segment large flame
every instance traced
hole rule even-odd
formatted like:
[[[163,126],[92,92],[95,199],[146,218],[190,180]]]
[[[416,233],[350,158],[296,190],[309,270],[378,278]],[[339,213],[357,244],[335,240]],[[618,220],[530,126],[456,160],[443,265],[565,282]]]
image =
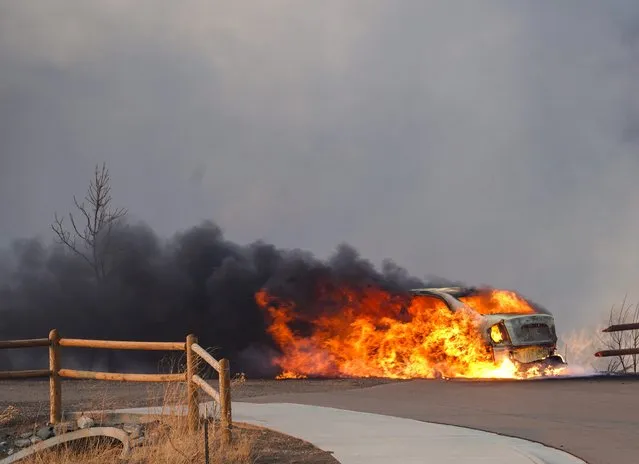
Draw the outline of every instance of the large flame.
[[[484,315],[493,314],[532,314],[536,312],[530,304],[523,298],[511,291],[499,290],[487,290],[476,293],[472,295],[459,298],[460,300],[480,314]]]
[[[292,302],[275,297],[264,290],[257,293],[256,302],[270,314],[271,322],[268,331],[283,353],[275,362],[283,371],[278,378],[329,377],[380,377],[401,379],[415,378],[525,378],[558,373],[554,370],[535,368],[524,371],[508,359],[495,364],[490,350],[477,328],[481,314],[508,313],[528,314],[536,312],[525,300],[512,292],[494,290],[461,299],[468,307],[451,312],[444,302],[432,296],[398,296],[374,287],[361,289],[345,286],[322,291],[315,304],[321,311],[302,311]]]

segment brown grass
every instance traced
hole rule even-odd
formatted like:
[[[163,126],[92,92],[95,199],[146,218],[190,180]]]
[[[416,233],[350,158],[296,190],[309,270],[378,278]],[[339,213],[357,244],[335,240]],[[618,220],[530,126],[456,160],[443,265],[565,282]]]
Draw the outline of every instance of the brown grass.
[[[267,429],[246,424],[233,423],[233,442],[225,447],[221,443],[219,425],[211,421],[209,425],[209,439],[210,463],[215,464],[339,464],[330,453],[318,449],[310,443]],[[173,416],[158,413],[146,427],[145,436],[154,437],[150,444],[134,448],[125,463],[132,464],[204,463],[204,433],[202,428],[196,432],[189,432],[185,416]],[[66,410],[91,411],[137,406],[146,403],[149,407],[161,404],[164,410],[185,404],[186,392],[185,383],[147,384],[142,398],[132,402],[129,393],[131,384],[119,382],[93,382],[88,384],[91,401],[66,404]],[[118,441],[102,437],[95,437],[64,444],[21,460],[20,464],[108,464],[120,461],[122,446]],[[48,403],[34,403],[35,407],[25,402],[17,404],[21,409],[5,404],[5,411],[0,410],[0,437],[4,431],[13,436],[27,431],[34,432],[48,420]],[[232,378],[231,386],[233,394],[239,394],[249,387],[243,373]],[[65,392],[72,392],[76,381],[68,381],[63,384],[63,406],[65,406]],[[110,425],[105,417],[92,415],[98,425]],[[201,377],[216,377],[214,372],[204,373],[201,367]],[[200,390],[200,402],[210,401],[208,397]],[[80,381],[86,394],[87,381]]]
[[[0,412],[0,426],[5,426],[10,425],[19,417],[20,413],[19,409],[12,405],[8,405],[4,410],[5,411]]]
[[[134,447],[126,462],[132,464],[187,464],[204,462],[205,446],[203,424],[198,431],[189,431],[186,415],[169,414],[171,408],[179,407],[185,403],[185,385],[171,383],[166,385],[162,405],[162,413],[152,417],[152,421],[145,426],[145,445]],[[94,437],[66,443],[26,458],[20,462],[26,464],[104,464],[118,461],[122,448],[118,441],[104,437]],[[211,464],[245,464],[254,462],[253,444],[255,440],[253,434],[240,427],[234,429],[233,442],[227,446],[222,444],[220,427],[213,420],[209,420],[208,445]],[[100,410],[108,406],[113,406],[106,393],[102,398],[96,400],[96,410]],[[12,417],[16,414],[12,409],[8,408],[0,417],[0,422],[4,416]],[[157,390],[148,401],[157,404]],[[98,426],[102,421],[102,417],[92,415]],[[201,401],[209,401],[202,394]],[[240,387],[240,381],[235,386]]]
[[[163,427],[158,427],[158,432],[156,436],[156,444],[134,448],[130,456],[125,462],[132,464],[187,464],[204,462],[204,442],[202,430],[192,434],[184,427],[179,426],[173,427],[166,423],[162,423]],[[104,438],[96,438],[91,440],[79,440],[61,445],[52,450],[48,450],[20,461],[27,464],[104,464],[118,461],[121,449],[117,442]],[[210,462],[216,464],[244,464],[253,462],[253,441],[251,437],[242,435],[239,429],[232,444],[223,447],[217,433],[210,434],[209,439]]]

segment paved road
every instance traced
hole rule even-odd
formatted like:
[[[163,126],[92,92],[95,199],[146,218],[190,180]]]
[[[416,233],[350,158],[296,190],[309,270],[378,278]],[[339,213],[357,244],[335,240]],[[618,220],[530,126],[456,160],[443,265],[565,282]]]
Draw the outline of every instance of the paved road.
[[[582,460],[567,453],[535,442],[457,426],[436,424],[404,418],[309,405],[273,403],[252,403],[235,401],[233,405],[233,420],[268,428],[306,441],[330,453],[342,464],[383,464],[395,462],[404,464],[430,462],[441,464],[585,464]],[[159,407],[127,408],[109,412],[113,420],[131,420],[122,418],[136,415],[157,417],[162,414],[188,414],[185,406],[170,409]],[[219,410],[212,401],[200,404],[200,414],[206,415]]]
[[[632,379],[600,379],[558,379],[522,382],[510,381],[481,382],[473,381],[438,381],[420,380],[381,385],[357,390],[309,393],[277,394],[242,400],[261,403],[283,402],[324,406],[389,415],[425,421],[464,426],[537,441],[569,452],[593,464],[633,464],[639,462],[639,381]]]
[[[324,450],[330,450],[341,464],[385,464],[391,462],[405,464],[430,462],[444,464],[585,464],[582,460],[562,451],[529,441],[472,429],[431,423],[403,418],[308,405],[273,403],[258,404],[234,402],[234,420],[251,423],[301,438]]]

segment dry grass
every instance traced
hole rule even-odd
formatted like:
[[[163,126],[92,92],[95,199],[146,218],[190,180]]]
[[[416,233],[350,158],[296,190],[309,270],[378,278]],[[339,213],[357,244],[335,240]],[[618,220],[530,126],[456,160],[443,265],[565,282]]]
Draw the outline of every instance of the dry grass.
[[[4,411],[0,412],[0,426],[5,426],[10,425],[19,417],[20,413],[19,409],[12,405],[8,405]]]
[[[131,454],[124,462],[132,464],[179,464],[204,463],[204,443],[202,430],[192,433],[180,425],[173,427],[164,421],[157,429],[156,444],[134,448]],[[103,464],[119,461],[121,450],[118,442],[105,438],[96,438],[89,440],[79,440],[65,444],[32,456],[21,461],[26,464]],[[210,462],[216,464],[244,464],[253,462],[253,438],[237,433],[232,445],[222,446],[218,434],[213,433],[209,437]]]
[[[120,460],[122,446],[120,442],[104,437],[97,437],[69,442],[21,460],[20,464],[108,464],[116,462],[135,464],[204,463],[204,433],[202,428],[196,432],[189,432],[185,417],[161,413],[149,418],[152,422],[144,426],[145,430],[144,436],[152,438],[146,445],[135,447],[125,461]],[[266,429],[245,424],[233,423],[233,442],[229,445],[223,446],[220,439],[221,432],[214,422],[209,422],[209,438],[210,464],[339,464],[332,455],[304,441]],[[63,407],[67,398],[80,390],[84,399],[68,401],[66,411],[94,411],[146,405],[155,406],[161,404],[164,411],[184,405],[186,397],[185,383],[157,384],[146,384],[140,397],[140,384],[136,385],[132,401],[131,383],[105,382],[68,381],[63,384]],[[4,431],[13,437],[25,432],[33,432],[46,423],[48,416],[48,401],[41,400],[30,402],[23,400],[17,403],[20,409],[4,403],[5,411],[0,410],[0,437]],[[243,373],[232,378],[231,386],[233,394],[240,396],[248,389],[248,396],[254,395]],[[97,425],[110,426],[109,417],[91,414]],[[215,372],[206,371],[206,366],[201,366],[200,376],[216,378]],[[208,397],[200,391],[200,402],[210,401]],[[183,370],[183,366],[170,365],[169,370]]]
[[[196,431],[189,431],[186,414],[170,414],[178,407],[180,411],[185,401],[185,386],[177,383],[166,385],[160,413],[153,417],[151,422],[145,425],[145,445],[134,447],[129,456],[124,462],[132,464],[187,464],[205,462],[205,444],[203,427]],[[94,437],[66,443],[34,455],[20,462],[26,464],[103,464],[120,461],[121,445],[118,441],[105,437]],[[227,445],[222,444],[220,427],[211,419],[208,426],[208,446],[211,464],[246,464],[255,462],[253,448],[255,440],[252,433],[245,433],[242,427],[234,429],[233,442]],[[96,411],[112,405],[106,394],[100,398],[95,400]],[[149,403],[157,403],[157,389],[149,399]],[[12,416],[16,413],[8,409],[0,417]],[[97,425],[101,424],[103,417],[92,415]],[[241,385],[241,381],[236,383],[237,388]]]
[[[217,432],[210,427],[210,443],[211,463],[291,464],[339,464],[330,452],[323,451],[305,441],[264,428],[245,424],[234,423],[233,436],[234,444],[221,455]],[[63,388],[63,405],[65,411],[88,411],[126,407],[157,406],[163,404],[167,407],[184,403],[186,393],[184,384],[172,384],[168,390],[164,384],[134,384],[122,382],[80,381],[65,381]],[[26,380],[0,383],[5,395],[0,410],[5,422],[0,422],[0,438],[10,441],[24,432],[35,432],[48,421],[48,384]],[[140,463],[163,462],[187,462],[190,457],[194,463],[204,463],[204,443],[202,429],[195,435],[184,433],[183,418],[158,417],[149,430],[156,430],[155,435],[159,440],[154,446],[135,450],[126,462]],[[120,461],[121,443],[96,438],[59,446],[54,450],[40,454],[20,462],[37,463],[91,463],[108,464]],[[269,392],[294,391],[322,391],[336,387],[336,381],[324,382],[306,381],[284,382],[246,380],[244,376],[238,375],[232,380],[232,391],[235,398],[243,398],[263,395]],[[357,388],[362,381],[340,381],[338,387]],[[108,418],[95,417],[97,425],[109,425]],[[199,401],[207,401],[206,395],[202,394]],[[0,458],[5,457],[0,450]]]

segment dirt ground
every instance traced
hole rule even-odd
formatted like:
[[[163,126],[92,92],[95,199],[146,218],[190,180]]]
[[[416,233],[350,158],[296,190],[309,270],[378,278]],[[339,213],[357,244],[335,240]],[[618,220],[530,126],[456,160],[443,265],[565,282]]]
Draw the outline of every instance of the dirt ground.
[[[62,401],[63,411],[80,411],[147,406],[157,406],[163,404],[165,396],[165,384],[147,383],[112,382],[85,380],[62,380]],[[278,394],[315,393],[351,390],[392,382],[384,379],[338,379],[334,380],[258,380],[232,381],[232,400],[238,400]],[[49,399],[49,379],[35,379],[33,380],[8,380],[0,381],[0,411],[10,405],[17,407],[26,419],[43,421],[48,417]],[[216,382],[211,381],[212,386],[216,386]]]
[[[271,430],[242,425],[240,427],[244,434],[252,436],[254,441],[254,449],[255,459],[254,464],[339,464],[339,461],[333,457],[330,450],[322,450],[307,442]]]

